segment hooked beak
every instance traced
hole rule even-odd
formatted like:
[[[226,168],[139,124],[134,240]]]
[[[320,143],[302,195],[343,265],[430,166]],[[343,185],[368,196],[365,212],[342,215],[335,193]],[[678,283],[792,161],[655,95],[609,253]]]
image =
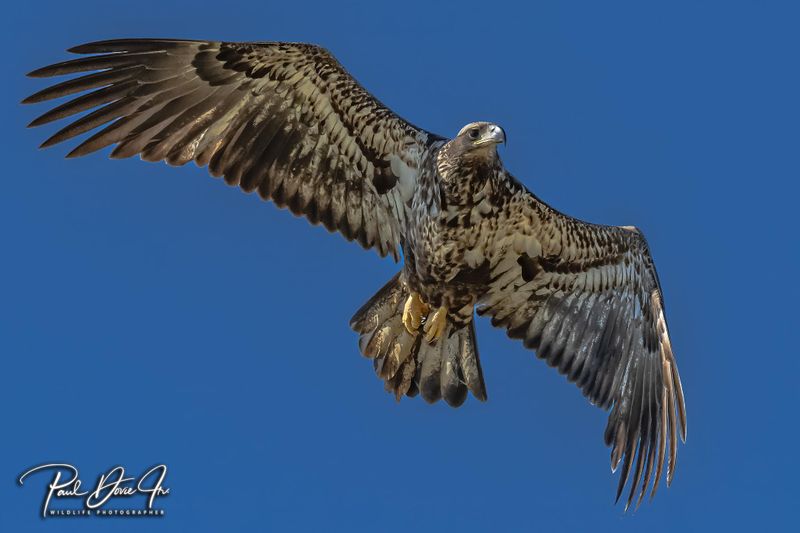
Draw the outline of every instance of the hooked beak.
[[[504,130],[500,127],[496,125],[491,125],[486,135],[479,144],[493,143],[496,144],[506,144],[506,136]]]

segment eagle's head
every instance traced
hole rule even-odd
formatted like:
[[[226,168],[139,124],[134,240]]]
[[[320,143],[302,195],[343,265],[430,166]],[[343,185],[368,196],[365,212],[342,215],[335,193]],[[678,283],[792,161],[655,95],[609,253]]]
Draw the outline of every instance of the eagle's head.
[[[497,152],[496,148],[498,144],[507,142],[504,130],[498,125],[488,122],[474,122],[464,126],[457,135],[451,142],[453,149],[459,153],[462,157],[473,158],[471,157],[493,159],[497,156]]]
[[[506,142],[505,130],[495,124],[487,122],[473,122],[463,127],[455,137],[443,146],[437,155],[436,166],[438,173],[449,201],[453,203],[462,204],[469,201],[477,190],[483,187],[487,179],[497,175],[503,164],[497,154],[497,145]]]

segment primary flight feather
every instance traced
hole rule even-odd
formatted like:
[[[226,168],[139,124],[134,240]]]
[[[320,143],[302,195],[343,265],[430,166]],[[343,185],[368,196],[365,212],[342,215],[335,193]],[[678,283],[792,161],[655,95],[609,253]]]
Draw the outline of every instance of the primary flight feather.
[[[395,397],[421,395],[426,401],[462,405],[469,391],[480,400],[487,399],[473,325],[475,309],[577,384],[592,404],[611,410],[605,434],[613,468],[623,465],[616,498],[630,480],[627,504],[640,503],[651,482],[654,496],[666,462],[668,484],[674,474],[678,436],[685,441],[686,418],[682,388],[668,332],[658,278],[645,239],[636,228],[588,224],[555,211],[532,194],[504,168],[495,147],[506,140],[502,127],[486,122],[469,123],[451,140],[420,129],[400,118],[361,87],[327,50],[310,44],[269,42],[239,43],[149,39],[127,39],[89,43],[69,50],[87,56],[34,70],[30,77],[82,74],[25,98],[29,104],[82,93],[31,122],[33,127],[91,110],[43,142],[43,148],[98,129],[68,154],[74,158],[114,145],[112,158],[140,155],[143,160],[208,166],[211,173],[290,210],[398,261],[402,250],[404,268],[356,313],[350,324],[360,335],[359,346]]]

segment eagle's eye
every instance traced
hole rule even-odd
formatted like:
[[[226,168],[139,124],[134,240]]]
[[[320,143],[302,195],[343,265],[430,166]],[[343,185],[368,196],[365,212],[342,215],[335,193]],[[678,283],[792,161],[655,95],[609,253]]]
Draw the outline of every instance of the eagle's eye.
[[[470,139],[474,140],[478,139],[479,135],[479,128],[475,127],[477,128],[472,128],[468,131],[468,135]]]

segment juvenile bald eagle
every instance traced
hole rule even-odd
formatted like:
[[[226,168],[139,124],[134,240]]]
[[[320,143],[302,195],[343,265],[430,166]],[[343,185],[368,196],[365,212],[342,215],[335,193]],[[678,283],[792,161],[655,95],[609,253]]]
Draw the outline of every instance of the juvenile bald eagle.
[[[92,55],[34,70],[29,76],[46,77],[90,72],[49,87],[23,100],[27,104],[83,93],[32,121],[34,127],[92,109],[42,143],[44,148],[101,127],[67,156],[82,156],[114,144],[111,158],[139,155],[143,160],[182,165],[190,161],[209,168],[212,174],[289,210],[397,261],[403,251],[404,268],[356,313],[350,324],[360,335],[359,346],[395,397],[420,395],[430,403],[442,398],[451,406],[461,406],[470,390],[477,399],[487,399],[473,323],[475,309],[577,384],[591,403],[611,411],[605,433],[613,470],[623,463],[616,499],[631,478],[626,510],[637,492],[639,505],[654,474],[651,495],[655,494],[667,456],[667,484],[673,479],[678,434],[685,442],[686,420],[682,388],[667,329],[660,286],[645,238],[636,228],[588,224],[562,214],[540,201],[504,168],[496,148],[506,137],[500,126],[485,122],[469,123],[450,141],[414,126],[393,113],[362,88],[326,49],[307,44],[270,42],[244,43],[133,39],[96,42],[71,48],[70,52]]]

